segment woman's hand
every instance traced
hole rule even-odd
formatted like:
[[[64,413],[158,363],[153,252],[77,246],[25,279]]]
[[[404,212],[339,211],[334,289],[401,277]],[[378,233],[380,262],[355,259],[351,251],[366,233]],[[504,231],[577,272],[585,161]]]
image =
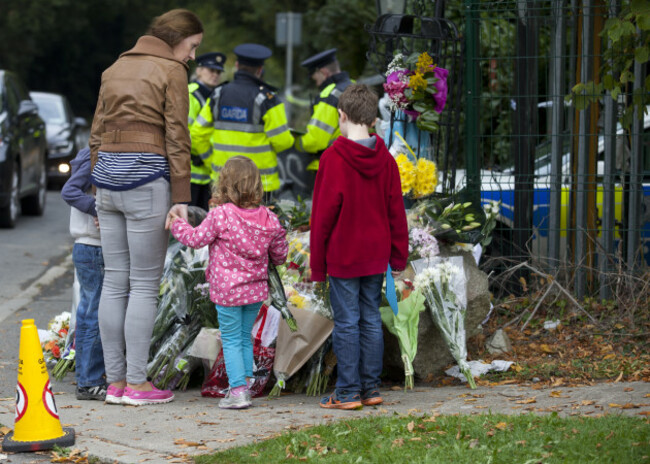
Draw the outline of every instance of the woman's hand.
[[[181,218],[187,221],[188,219],[188,206],[185,204],[174,204],[170,209],[167,216],[165,224],[165,229],[168,231],[175,220]]]

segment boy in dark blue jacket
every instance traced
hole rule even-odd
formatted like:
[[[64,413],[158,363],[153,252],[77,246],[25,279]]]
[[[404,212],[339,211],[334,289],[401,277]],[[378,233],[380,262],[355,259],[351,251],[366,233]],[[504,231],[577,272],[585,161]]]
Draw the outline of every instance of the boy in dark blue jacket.
[[[71,163],[71,176],[62,189],[62,198],[71,206],[70,231],[75,240],[73,251],[73,261],[80,286],[80,297],[76,312],[75,342],[76,376],[77,384],[76,397],[80,400],[105,400],[106,392],[104,360],[98,320],[98,310],[104,274],[104,266],[95,201],[91,193],[90,175],[91,171],[90,150],[86,148],[80,151]]]

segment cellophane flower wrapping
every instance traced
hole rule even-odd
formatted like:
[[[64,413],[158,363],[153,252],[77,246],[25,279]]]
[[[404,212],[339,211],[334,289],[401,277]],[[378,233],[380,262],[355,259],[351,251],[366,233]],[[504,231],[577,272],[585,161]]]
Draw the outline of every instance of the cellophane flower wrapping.
[[[398,304],[398,312],[396,316],[390,306],[383,306],[379,308],[382,320],[388,331],[397,337],[405,374],[405,389],[413,389],[414,383],[414,371],[412,363],[417,353],[418,339],[418,332],[420,313],[425,309],[424,302],[424,298],[420,292],[414,291],[397,283]],[[396,291],[396,289],[385,288],[385,291]]]
[[[308,394],[315,395],[320,394],[325,387],[335,364],[335,357],[330,355],[327,343],[331,333],[332,315],[326,283],[310,282],[305,273],[309,265],[309,232],[292,231],[288,235],[289,250],[286,264],[277,267],[286,295],[288,308],[295,315],[297,311],[310,327],[303,327],[301,322],[296,316],[298,330],[291,334],[286,334],[283,328],[279,329],[274,368],[276,383],[268,396],[278,396],[292,376],[299,374],[301,384],[307,387]]]
[[[444,258],[440,257],[412,262],[416,275],[414,282],[415,288],[424,295],[433,320],[443,337],[451,353],[472,389],[477,388],[467,361],[465,318],[467,305],[466,292],[466,280],[464,271],[463,258],[458,256]]]
[[[70,327],[71,312],[65,311],[54,317],[48,324],[48,330],[39,330],[39,337],[44,354],[45,360],[47,364],[52,366],[56,365],[63,356],[66,344],[67,335]]]
[[[174,386],[185,386],[193,370],[201,366],[201,362],[183,353],[192,343],[202,327],[214,328],[218,326],[216,309],[209,297],[209,286],[206,282],[205,272],[208,262],[209,252],[208,247],[194,250],[172,239],[167,251],[161,282],[157,314],[151,339],[150,360],[147,369],[148,375],[159,388]]]

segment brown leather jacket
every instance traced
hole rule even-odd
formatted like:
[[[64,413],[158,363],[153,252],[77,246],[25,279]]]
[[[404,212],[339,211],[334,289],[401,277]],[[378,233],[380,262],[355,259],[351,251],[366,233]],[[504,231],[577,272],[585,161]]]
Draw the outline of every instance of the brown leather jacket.
[[[138,40],[134,48],[122,54],[117,61],[103,73],[99,96],[90,136],[91,161],[93,169],[97,161],[98,151],[117,153],[124,152],[144,152],[155,153],[165,156],[169,162],[171,182],[172,203],[190,202],[190,139],[187,122],[189,103],[187,88],[187,64],[174,58],[171,47],[163,41],[153,36],[144,35]]]

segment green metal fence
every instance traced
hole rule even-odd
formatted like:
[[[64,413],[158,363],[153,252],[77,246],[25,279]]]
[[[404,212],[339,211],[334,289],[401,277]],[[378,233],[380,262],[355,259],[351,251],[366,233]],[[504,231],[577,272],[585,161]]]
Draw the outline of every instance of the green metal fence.
[[[637,118],[628,131],[617,124],[621,108],[630,103],[635,89],[642,88],[649,70],[647,63],[634,65],[634,80],[616,100],[606,96],[601,103],[580,110],[566,103],[565,98],[577,82],[599,81],[601,68],[605,65],[603,51],[610,45],[600,35],[606,20],[619,15],[620,1],[465,1],[462,5],[462,32],[465,42],[465,183],[480,190],[482,201],[502,201],[500,221],[488,255],[508,258],[510,264],[524,260],[570,283],[578,297],[599,293],[602,299],[608,299],[616,289],[616,275],[637,273],[647,268],[650,258],[650,114]]]

